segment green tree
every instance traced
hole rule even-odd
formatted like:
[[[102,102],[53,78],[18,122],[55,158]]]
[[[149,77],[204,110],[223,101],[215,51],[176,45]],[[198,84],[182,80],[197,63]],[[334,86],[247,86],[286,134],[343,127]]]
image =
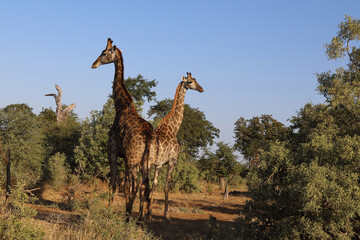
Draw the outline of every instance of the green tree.
[[[235,136],[235,149],[239,151],[249,163],[249,167],[251,167],[259,162],[259,153],[260,149],[265,149],[269,148],[269,142],[277,140],[283,140],[287,138],[290,130],[281,123],[276,120],[270,115],[262,115],[259,117],[253,117],[252,119],[246,120],[242,117],[238,119],[235,123],[235,130],[234,128]]]
[[[327,53],[330,59],[335,59],[342,56],[344,52],[348,53],[350,61],[347,68],[338,68],[335,73],[329,72],[318,74],[318,91],[325,96],[326,103],[314,105],[307,103],[291,121],[291,138],[267,142],[268,148],[262,148],[259,153],[260,157],[259,167],[252,169],[249,175],[249,188],[251,195],[251,200],[247,202],[240,220],[243,224],[241,230],[244,238],[283,239],[357,239],[360,233],[360,205],[359,179],[360,161],[360,139],[359,114],[360,78],[357,61],[360,53],[356,47],[348,48],[346,44],[359,39],[360,22],[350,17],[346,17],[344,22],[340,23],[340,30],[338,34],[327,47]]]
[[[339,31],[337,35],[332,40],[330,44],[326,44],[326,49],[327,47],[326,53],[329,58],[335,60],[343,57],[346,55],[348,56],[350,61],[349,64],[350,69],[354,68],[359,70],[360,66],[360,49],[355,46],[350,46],[360,40],[360,20],[354,18],[350,16],[345,16],[345,20],[339,24]]]
[[[45,154],[45,150],[43,146],[43,133],[40,122],[38,121],[38,117],[33,113],[31,108],[26,104],[12,104],[0,109],[0,134],[4,149],[10,148],[11,152],[11,160],[12,164],[11,173],[14,182],[20,182],[30,187],[34,186],[37,183],[41,176],[41,166],[43,158]],[[5,167],[1,167],[0,170],[1,181],[6,175],[4,172]]]
[[[243,166],[237,161],[237,157],[234,152],[234,148],[223,142],[219,142],[216,149],[215,153],[209,152],[211,151],[206,150],[201,158],[199,159],[198,164],[200,170],[205,180],[208,181],[214,182],[216,181],[220,183],[220,188],[223,189],[225,188],[225,181],[229,182],[232,178],[236,178],[240,177],[240,173],[244,170]]]
[[[112,98],[109,98],[103,107],[102,111],[92,111],[90,119],[86,119],[83,123],[80,140],[78,145],[75,150],[75,157],[77,162],[78,170],[82,175],[89,176],[94,176],[106,179],[109,172],[109,167],[107,159],[107,153],[108,133],[112,125],[114,120],[115,114],[114,102]]]
[[[146,79],[140,74],[135,78],[127,77],[129,78],[125,79],[125,83],[130,94],[133,98],[135,102],[136,108],[136,109],[140,115],[141,115],[143,111],[142,107],[146,98],[147,102],[148,102],[156,100],[156,92],[151,89],[155,87],[156,87],[157,83],[156,80],[151,80]]]
[[[79,144],[79,140],[81,132],[81,124],[76,113],[70,112],[69,116],[65,123],[59,125],[56,121],[56,113],[51,109],[43,109],[39,114],[39,119],[42,125],[44,132],[44,145],[46,149],[46,156],[44,160],[45,164],[49,159],[52,156],[57,153],[65,154],[66,158],[66,165],[73,174],[76,167],[74,153],[75,147]],[[66,105],[63,105],[63,108],[66,108]]]

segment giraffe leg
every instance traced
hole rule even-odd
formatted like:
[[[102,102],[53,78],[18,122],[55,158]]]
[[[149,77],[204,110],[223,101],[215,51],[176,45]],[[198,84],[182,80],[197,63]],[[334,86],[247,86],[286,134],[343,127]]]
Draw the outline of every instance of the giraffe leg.
[[[153,201],[154,193],[156,190],[158,182],[158,178],[160,170],[161,170],[162,166],[159,166],[155,167],[155,173],[154,177],[153,184],[150,195],[150,201],[148,205],[148,219],[151,220],[152,209],[153,205]]]
[[[130,218],[132,210],[134,201],[137,193],[138,188],[137,179],[137,173],[136,169],[131,169],[129,175],[129,181],[131,184],[131,188],[129,192],[129,200],[127,208],[127,213],[129,216]]]
[[[110,167],[110,190],[111,188],[109,200],[109,206],[113,201],[114,195],[115,195],[117,179],[117,159],[118,157],[117,146],[115,138],[115,133],[113,129],[112,127],[109,133],[108,147],[107,151],[108,155],[108,159]]]
[[[166,219],[166,220],[170,221],[170,217],[168,211],[168,202],[170,182],[172,173],[174,169],[174,162],[170,160],[168,164],[168,169],[166,179],[164,191],[165,193],[165,205],[164,216]]]
[[[131,208],[129,208],[130,204],[130,175],[128,170],[126,166],[125,169],[125,181],[124,185],[126,205],[126,218],[128,222],[131,212]]]
[[[146,161],[143,165],[142,170],[142,176],[140,190],[139,194],[140,198],[140,209],[139,211],[140,215],[140,219],[143,219],[145,215],[145,209],[147,209],[149,198],[149,181],[147,164]]]

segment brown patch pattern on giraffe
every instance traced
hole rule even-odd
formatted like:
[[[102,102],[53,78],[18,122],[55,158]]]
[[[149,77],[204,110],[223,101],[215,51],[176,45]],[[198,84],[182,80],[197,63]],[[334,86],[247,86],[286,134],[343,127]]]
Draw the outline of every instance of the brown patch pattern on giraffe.
[[[161,169],[164,164],[168,164],[168,168],[164,190],[165,196],[165,206],[164,215],[167,220],[170,220],[168,209],[168,205],[169,185],[174,167],[177,160],[180,149],[176,136],[183,119],[185,94],[188,89],[196,90],[203,93],[203,88],[198,84],[195,78],[192,78],[191,73],[187,73],[187,77],[182,77],[182,80],[177,87],[172,107],[168,115],[165,116],[161,121],[155,131],[158,138],[158,158],[153,157],[149,158],[156,161],[151,162],[151,166],[155,166],[155,173],[153,187],[150,196],[150,203],[148,206],[148,213],[151,218],[153,198],[153,193],[156,189],[158,181],[158,176]]]
[[[144,204],[146,204],[149,198],[148,171],[149,162],[154,160],[149,160],[149,155],[157,157],[151,152],[157,150],[156,142],[156,135],[152,125],[139,116],[135,108],[134,102],[125,85],[124,78],[124,69],[122,52],[116,46],[112,46],[112,40],[109,38],[105,49],[92,65],[92,68],[96,68],[101,65],[105,64],[114,63],[115,67],[115,73],[113,85],[113,95],[116,112],[114,122],[109,132],[108,151],[108,158],[110,166],[110,183],[114,195],[115,192],[118,173],[117,170],[117,161],[118,157],[124,158],[125,164],[125,186],[126,212],[128,217],[131,215],[133,203],[139,187],[137,181],[137,175],[140,168],[142,172],[142,178],[140,190],[140,211],[141,217],[144,216]]]

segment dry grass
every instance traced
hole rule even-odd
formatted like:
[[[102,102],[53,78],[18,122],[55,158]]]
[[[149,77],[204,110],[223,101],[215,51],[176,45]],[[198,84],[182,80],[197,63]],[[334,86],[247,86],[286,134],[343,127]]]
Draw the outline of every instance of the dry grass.
[[[156,191],[153,212],[153,221],[147,222],[142,226],[135,224],[126,225],[122,216],[125,208],[125,200],[122,193],[116,195],[111,210],[106,216],[102,215],[107,208],[108,200],[107,184],[98,181],[90,182],[86,184],[82,184],[78,181],[74,181],[72,184],[57,191],[49,189],[43,192],[41,200],[31,205],[39,213],[31,220],[34,224],[41,227],[45,232],[45,239],[65,240],[70,239],[118,239],[116,234],[120,234],[119,231],[128,239],[154,239],[154,236],[163,239],[205,239],[208,233],[213,231],[214,226],[209,219],[211,215],[217,227],[227,227],[232,228],[236,219],[238,218],[239,210],[244,205],[247,198],[247,189],[243,186],[232,190],[236,190],[241,193],[237,196],[231,196],[225,201],[217,185],[211,185],[212,192],[206,191],[206,185],[202,188],[202,193],[187,194],[181,193],[170,193],[170,209],[171,222],[166,222],[163,217],[164,205],[164,194]],[[134,204],[134,217],[138,216],[139,202],[138,198]],[[75,204],[73,211],[64,210],[66,204]],[[102,235],[98,232],[106,229],[110,233],[107,235]],[[90,212],[99,208],[103,212]],[[72,191],[72,199],[66,198]],[[151,231],[151,236],[147,233]]]

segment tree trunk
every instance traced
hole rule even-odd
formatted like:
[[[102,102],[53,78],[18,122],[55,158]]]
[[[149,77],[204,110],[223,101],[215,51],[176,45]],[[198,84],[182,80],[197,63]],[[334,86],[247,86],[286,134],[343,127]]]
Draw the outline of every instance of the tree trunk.
[[[219,177],[220,190],[225,190],[225,178],[223,177]]]
[[[226,183],[225,190],[225,191],[223,195],[223,199],[228,199],[229,195],[228,186]]]
[[[259,166],[259,162],[260,158],[259,153],[260,152],[256,151],[255,156],[256,157],[254,157],[250,160],[249,165],[250,169],[254,169],[252,168],[257,167]]]

